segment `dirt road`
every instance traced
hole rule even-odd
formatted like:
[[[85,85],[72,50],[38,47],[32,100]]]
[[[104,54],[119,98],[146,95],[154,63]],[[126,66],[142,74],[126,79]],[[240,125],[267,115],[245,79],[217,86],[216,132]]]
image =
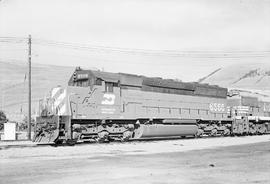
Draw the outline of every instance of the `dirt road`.
[[[270,141],[258,143],[239,145],[218,147],[209,149],[199,149],[190,151],[186,150],[180,151],[185,145],[185,141],[175,141],[165,141],[150,143],[145,142],[124,144],[124,146],[136,147],[133,150],[124,152],[121,145],[116,144],[108,145],[86,145],[71,147],[50,147],[28,148],[17,148],[0,151],[0,183],[23,183],[27,184],[48,183],[58,184],[91,183],[111,183],[115,184],[124,183],[134,184],[141,183],[151,183],[155,184],[168,183],[201,183],[205,184],[242,183],[270,183]],[[103,153],[96,154],[84,150],[90,150],[94,147],[99,150],[104,149]],[[159,146],[160,152],[153,151],[147,152],[147,147],[151,146],[155,149],[154,145]],[[173,144],[179,148],[179,150],[168,150],[167,144]],[[105,150],[110,147],[110,151]]]

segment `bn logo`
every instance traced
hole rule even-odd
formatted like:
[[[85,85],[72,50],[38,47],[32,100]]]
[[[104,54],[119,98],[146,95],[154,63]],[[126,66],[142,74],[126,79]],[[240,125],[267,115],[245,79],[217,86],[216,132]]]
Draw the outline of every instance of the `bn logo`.
[[[101,103],[103,105],[114,105],[115,101],[115,95],[113,94],[104,94],[103,97],[103,99]]]

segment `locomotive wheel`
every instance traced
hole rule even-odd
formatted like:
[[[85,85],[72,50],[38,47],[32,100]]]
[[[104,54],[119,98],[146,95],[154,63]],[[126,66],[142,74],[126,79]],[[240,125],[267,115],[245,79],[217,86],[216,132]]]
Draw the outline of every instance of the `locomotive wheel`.
[[[197,138],[201,138],[202,137],[204,132],[203,129],[198,129],[198,130],[195,136]]]
[[[56,145],[60,145],[63,144],[63,140],[61,140],[57,139],[55,142]]]
[[[223,136],[227,136],[231,134],[229,133],[231,133],[229,129],[228,128],[223,131]]]
[[[258,129],[258,134],[261,135],[265,134],[266,132],[266,128],[263,124],[262,126],[259,126]]]
[[[255,135],[256,133],[256,128],[254,127],[250,127],[249,132],[250,135]]]
[[[109,136],[108,139],[109,142],[114,142],[115,140],[115,139]]]
[[[106,131],[102,131],[98,133],[98,140],[97,138],[98,142],[108,142],[109,140],[109,133]]]
[[[69,146],[73,146],[77,143],[76,142],[75,140],[68,139],[67,141],[66,139],[66,144]]]
[[[125,131],[123,134],[123,137],[121,139],[122,142],[128,141],[132,136],[133,132],[129,131]]]
[[[216,136],[218,131],[216,130],[218,129],[212,129],[210,135],[214,137],[215,136]]]

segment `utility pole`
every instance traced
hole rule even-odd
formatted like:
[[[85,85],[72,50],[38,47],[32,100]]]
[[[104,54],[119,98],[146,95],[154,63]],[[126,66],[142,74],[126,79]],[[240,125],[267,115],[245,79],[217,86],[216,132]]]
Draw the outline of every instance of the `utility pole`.
[[[31,140],[31,46],[32,42],[31,35],[29,35],[28,40],[28,73],[29,71],[28,76],[28,140]]]

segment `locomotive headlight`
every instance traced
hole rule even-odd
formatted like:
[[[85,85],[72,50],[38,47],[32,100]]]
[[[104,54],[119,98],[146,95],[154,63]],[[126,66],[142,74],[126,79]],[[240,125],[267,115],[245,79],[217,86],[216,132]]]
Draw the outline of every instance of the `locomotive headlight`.
[[[73,74],[73,81],[76,81],[77,79],[77,73],[75,71]]]

